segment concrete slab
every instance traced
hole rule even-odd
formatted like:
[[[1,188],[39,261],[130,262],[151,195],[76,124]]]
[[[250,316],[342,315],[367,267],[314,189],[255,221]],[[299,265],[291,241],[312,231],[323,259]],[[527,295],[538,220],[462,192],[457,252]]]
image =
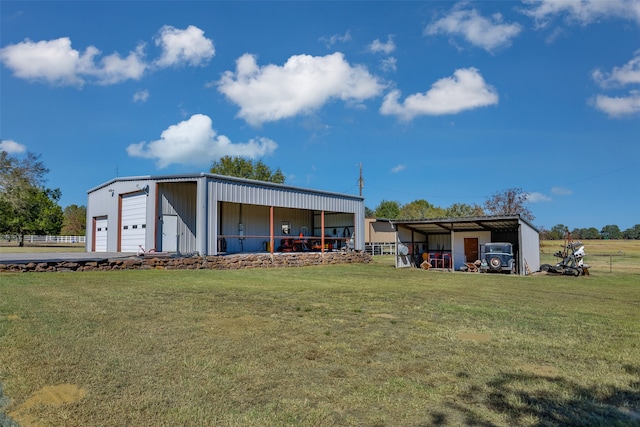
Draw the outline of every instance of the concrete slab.
[[[74,261],[97,261],[109,259],[124,258],[134,257],[137,254],[133,253],[101,252],[93,252],[81,253],[83,252],[67,253],[58,252],[54,253],[6,253],[0,254],[0,264],[25,264],[31,262],[51,262]]]

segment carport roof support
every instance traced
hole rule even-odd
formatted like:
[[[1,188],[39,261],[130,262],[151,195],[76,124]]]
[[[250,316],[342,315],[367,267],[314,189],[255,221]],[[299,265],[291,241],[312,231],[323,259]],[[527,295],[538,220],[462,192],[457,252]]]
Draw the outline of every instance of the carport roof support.
[[[463,231],[505,231],[517,229],[520,223],[525,223],[534,230],[538,231],[535,227],[518,215],[509,215],[507,216],[483,216],[456,218],[448,218],[409,220],[378,219],[379,222],[387,222],[396,227],[400,227],[427,234],[450,233],[454,231],[458,232]]]

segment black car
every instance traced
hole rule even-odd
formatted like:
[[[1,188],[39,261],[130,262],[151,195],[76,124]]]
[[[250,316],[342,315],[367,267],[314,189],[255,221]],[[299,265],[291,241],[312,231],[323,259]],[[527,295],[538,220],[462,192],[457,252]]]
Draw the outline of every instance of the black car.
[[[512,244],[500,242],[501,243],[489,243],[485,244],[485,251],[481,261],[480,272],[505,272],[510,274],[515,273],[515,263]]]

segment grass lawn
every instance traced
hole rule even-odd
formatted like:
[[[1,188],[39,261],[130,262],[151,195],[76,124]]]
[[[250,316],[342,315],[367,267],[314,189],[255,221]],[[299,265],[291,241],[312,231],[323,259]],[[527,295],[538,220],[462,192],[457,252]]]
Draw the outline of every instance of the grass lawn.
[[[533,277],[395,269],[391,257],[376,257],[374,264],[231,271],[120,271],[114,272],[5,274],[0,276],[0,425],[83,426],[210,426],[413,426],[446,425],[500,426],[583,425],[640,425],[640,284],[636,249],[625,256],[619,273],[593,267],[586,277],[538,276]]]
[[[24,246],[20,247],[16,241],[8,242],[0,240],[0,260],[2,254],[11,253],[55,253],[66,252],[70,253],[79,252],[85,252],[85,247],[84,243],[30,243],[26,242]]]

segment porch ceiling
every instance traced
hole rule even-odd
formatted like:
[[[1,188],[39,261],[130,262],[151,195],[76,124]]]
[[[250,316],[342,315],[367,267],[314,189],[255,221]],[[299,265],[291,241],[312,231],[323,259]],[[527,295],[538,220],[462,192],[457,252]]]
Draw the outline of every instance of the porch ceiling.
[[[459,218],[437,219],[409,220],[377,220],[380,221],[386,221],[395,226],[396,229],[401,228],[419,232],[425,234],[437,234],[467,231],[490,231],[494,232],[505,231],[513,231],[518,229],[521,218],[518,216],[483,216],[481,217]]]

